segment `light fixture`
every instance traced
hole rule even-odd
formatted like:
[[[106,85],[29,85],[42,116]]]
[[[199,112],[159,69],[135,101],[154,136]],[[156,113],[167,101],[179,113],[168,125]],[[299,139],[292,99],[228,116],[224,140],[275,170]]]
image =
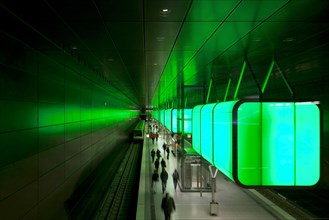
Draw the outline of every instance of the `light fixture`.
[[[165,40],[165,37],[159,36],[157,38],[156,36],[156,41],[161,42]]]
[[[296,40],[292,37],[288,37],[284,39],[283,38],[283,42],[292,42]]]
[[[167,8],[164,8],[160,10],[160,15],[163,16],[168,16],[171,12],[171,10]]]

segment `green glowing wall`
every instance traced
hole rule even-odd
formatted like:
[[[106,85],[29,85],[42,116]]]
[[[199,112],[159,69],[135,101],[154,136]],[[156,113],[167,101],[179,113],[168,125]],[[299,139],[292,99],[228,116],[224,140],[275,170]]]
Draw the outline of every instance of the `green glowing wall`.
[[[49,47],[49,54],[38,51],[0,32],[1,42],[8,47],[1,47],[0,71],[1,75],[0,98],[0,153],[0,214],[3,219],[20,219],[27,217],[33,219],[47,219],[54,214],[65,213],[65,202],[69,199],[76,187],[86,179],[103,160],[111,154],[114,150],[128,142],[129,130],[140,113],[130,108],[130,101],[121,92],[114,89],[98,75],[77,63],[70,55]],[[61,211],[59,207],[64,207]]]

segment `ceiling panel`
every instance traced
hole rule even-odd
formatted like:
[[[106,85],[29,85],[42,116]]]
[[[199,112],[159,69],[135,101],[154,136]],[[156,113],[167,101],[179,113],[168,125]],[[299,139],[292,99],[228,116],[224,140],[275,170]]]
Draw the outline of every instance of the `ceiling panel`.
[[[217,22],[224,21],[230,14],[241,2],[240,0],[220,0],[222,1],[214,0],[194,0],[186,19],[187,22],[193,21],[194,22]]]
[[[250,71],[254,71],[258,82],[262,83],[270,62],[274,57],[296,86],[306,81],[311,82],[327,77],[328,50],[329,20],[327,14],[329,10],[329,1],[295,0],[171,0],[93,0],[79,1],[75,0],[61,1],[41,0],[36,3],[3,0],[0,5],[1,31],[7,35],[16,38],[61,62],[65,62],[66,56],[73,56],[78,60],[77,64],[101,76],[107,86],[114,91],[121,91],[123,96],[129,96],[136,106],[141,108],[151,106],[153,100],[160,101],[155,95],[164,95],[161,100],[171,101],[177,93],[177,84],[181,81],[188,85],[207,85],[212,78],[219,96],[225,91],[228,79],[232,76],[232,84],[236,82],[243,60],[248,60],[252,68],[247,74],[242,86],[245,95],[254,92],[253,80],[250,76]],[[283,85],[275,81],[274,72],[271,88],[278,88]],[[195,97],[203,97],[199,93]],[[66,55],[62,55],[64,50]]]

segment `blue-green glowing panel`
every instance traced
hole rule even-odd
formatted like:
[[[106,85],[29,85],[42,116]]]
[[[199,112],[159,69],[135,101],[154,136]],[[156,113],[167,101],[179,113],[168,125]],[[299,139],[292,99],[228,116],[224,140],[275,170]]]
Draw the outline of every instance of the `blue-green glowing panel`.
[[[180,114],[184,115],[184,133],[192,133],[192,109],[184,109],[184,111],[185,112]],[[180,126],[179,131],[182,132],[182,121],[180,121]],[[179,110],[182,112],[183,110]]]
[[[233,163],[234,180],[238,183],[244,186],[311,186],[317,183],[320,177],[320,114],[318,106],[311,102],[259,102],[242,100],[234,108],[233,119],[233,150],[237,154],[232,156],[236,159],[236,164]]]
[[[205,159],[211,163],[213,163],[213,138],[214,140],[213,131],[213,109],[216,104],[206,104],[208,105],[204,105],[201,109],[201,147],[201,151],[202,155]]]
[[[201,154],[201,116],[201,109],[203,105],[197,105],[199,106],[195,106],[192,111],[193,120],[192,127],[192,147],[197,153]]]
[[[177,133],[178,129],[178,123],[177,125],[178,115],[178,111],[177,109],[173,109],[172,112],[172,131],[173,133]]]
[[[232,111],[234,104],[238,101],[227,102],[219,103],[214,107],[213,114],[214,119],[213,120],[214,126],[213,124],[214,132],[214,164],[221,172],[232,180],[233,180],[232,165],[233,165],[232,154],[233,145],[232,138],[232,125],[233,127],[232,119],[233,121],[232,115]]]
[[[295,102],[261,101],[254,99],[246,99],[244,100],[196,106],[193,110],[192,143],[192,147],[207,160],[218,168],[221,172],[241,186],[246,187],[266,187],[270,186],[289,187],[301,187],[313,186],[319,181],[320,175],[320,111],[316,103],[310,102]]]
[[[262,158],[262,169],[262,185],[294,185],[295,147],[295,142],[294,111],[294,107],[293,103],[262,103],[262,115],[261,121],[262,129]]]
[[[320,115],[318,107],[315,104],[307,102],[295,103],[296,125],[296,178],[296,184],[306,186],[311,185],[319,180],[320,176]]]
[[[173,109],[172,114],[172,132],[175,133],[182,133],[183,128],[182,119],[183,114],[184,116],[184,133],[192,133],[192,109]],[[184,115],[183,113],[184,110]]]

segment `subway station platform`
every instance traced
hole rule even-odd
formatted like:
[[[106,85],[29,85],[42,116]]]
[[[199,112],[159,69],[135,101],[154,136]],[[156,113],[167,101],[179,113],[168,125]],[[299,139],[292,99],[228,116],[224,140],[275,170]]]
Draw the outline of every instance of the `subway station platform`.
[[[166,138],[164,132],[160,132],[158,141],[153,144],[151,139],[147,137],[144,138],[144,142],[141,169],[138,200],[136,218],[137,220],[156,219],[164,219],[164,215],[161,209],[161,201],[167,191],[174,199],[176,206],[176,211],[172,214],[171,219],[177,220],[190,219],[209,220],[213,219],[232,220],[248,220],[296,219],[290,215],[253,189],[242,189],[219,172],[216,177],[216,190],[214,200],[219,203],[217,215],[211,214],[210,207],[210,203],[212,200],[212,196],[211,192],[182,192],[177,185],[177,192],[174,189],[172,174],[177,167],[177,159],[171,153],[168,161],[165,157],[167,165],[168,178],[166,192],[162,194],[161,181],[157,182],[155,194],[152,189],[152,182],[151,177],[154,170],[154,165],[151,158],[151,153],[152,148],[160,150],[162,157],[164,154],[162,146]]]

